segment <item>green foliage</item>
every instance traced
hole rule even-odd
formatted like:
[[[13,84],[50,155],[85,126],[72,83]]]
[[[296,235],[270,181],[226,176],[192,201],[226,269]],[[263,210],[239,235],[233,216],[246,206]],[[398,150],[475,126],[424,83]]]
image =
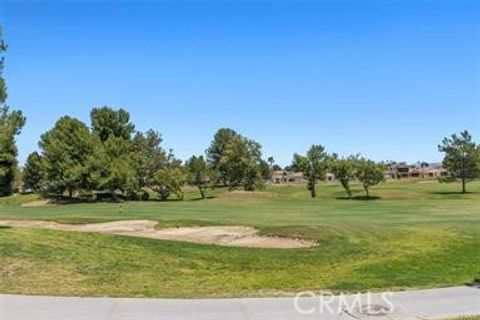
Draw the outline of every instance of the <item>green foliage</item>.
[[[36,192],[43,191],[43,183],[45,182],[44,171],[45,173],[44,166],[42,156],[37,152],[32,152],[27,158],[24,169],[23,174],[23,182],[25,189],[31,189]]]
[[[185,175],[181,167],[175,166],[168,166],[165,168],[161,169],[156,172],[154,176],[155,186],[155,190],[158,192],[160,200],[165,201],[173,194],[179,199],[183,199],[183,193],[182,188],[185,183]]]
[[[141,196],[141,200],[144,201],[148,201],[150,197],[150,195],[147,191],[143,191]]]
[[[261,177],[264,181],[266,180],[270,180],[272,179],[273,167],[273,162],[272,164],[269,162],[262,159],[260,159],[259,164],[259,172]],[[271,157],[270,157],[270,158],[274,159]]]
[[[136,201],[140,200],[140,196],[138,194],[135,189],[131,189],[131,188],[126,190],[126,199],[132,201]]]
[[[233,189],[243,184],[245,190],[253,190],[262,186],[262,179],[259,164],[261,160],[261,145],[255,141],[247,139],[239,135],[232,138],[225,147],[224,153],[219,163],[220,172],[223,172],[223,175],[226,179],[229,189]]]
[[[363,158],[359,159],[355,160],[356,165],[355,172],[356,170],[355,176],[358,181],[361,182],[364,189],[366,193],[367,198],[370,198],[369,190],[371,186],[374,186],[385,180],[384,175],[385,165],[381,163],[377,163],[371,160]]]
[[[21,111],[10,111],[8,106],[6,105],[7,93],[6,84],[2,74],[4,57],[2,53],[6,50],[6,46],[3,40],[1,30],[0,28],[0,196],[10,195],[14,189],[15,177],[17,170],[17,148],[15,142],[16,135],[18,135],[25,124],[26,120]]]
[[[39,145],[42,151],[42,167],[45,173],[46,182],[45,184],[47,191],[59,194],[67,192],[71,198],[76,190],[89,189],[89,176],[90,172],[87,168],[87,162],[93,155],[95,144],[88,127],[82,122],[74,118],[64,116],[58,120],[52,129],[42,135]]]
[[[130,140],[134,130],[134,125],[130,121],[130,116],[128,112],[123,109],[115,110],[109,107],[105,106],[100,108],[93,108],[90,115],[91,119],[91,125],[93,134],[98,136],[102,142],[106,141],[111,136],[124,139],[125,140]]]
[[[335,177],[340,183],[347,193],[347,194],[350,199],[352,195],[352,191],[350,185],[350,184],[355,178],[358,159],[358,156],[350,156],[346,158],[336,158],[338,157],[333,158],[331,163],[330,168]]]
[[[220,166],[220,163],[225,151],[227,145],[230,141],[239,136],[239,134],[233,130],[228,128],[220,128],[215,134],[210,146],[206,151],[207,159],[208,162],[211,167],[219,172],[219,179],[224,185],[228,185],[228,180],[226,176],[225,168]]]
[[[475,143],[472,139],[472,137],[467,131],[463,131],[458,135],[454,134],[449,138],[444,138],[442,142],[438,147],[439,151],[444,153],[443,166],[449,171],[449,176],[443,181],[450,182],[459,179],[462,181],[462,192],[466,193],[466,183],[471,180],[480,176],[480,146]]]
[[[187,174],[187,183],[193,186],[197,187],[201,195],[202,199],[205,199],[207,189],[213,187],[213,183],[215,180],[215,171],[210,168],[209,167],[203,156],[193,156],[185,162],[185,167]]]
[[[134,130],[134,126],[130,121],[130,116],[128,112],[122,109],[115,110],[109,107],[105,106],[104,107],[91,109],[91,123],[92,133],[94,137],[95,145],[94,151],[89,160],[90,183],[93,188],[99,190],[109,190],[115,199],[116,197],[116,192],[128,193],[131,195],[139,188],[139,184],[143,184],[147,178],[148,169],[146,167],[150,164],[145,159],[151,145],[155,148],[155,143],[159,144],[159,137],[154,133],[148,133],[146,137],[139,133],[134,143],[132,136]],[[135,162],[139,160],[138,164]]]
[[[7,46],[3,39],[3,34],[1,26],[0,29],[0,105],[4,104],[7,98],[7,90],[5,81],[2,75],[3,71],[4,63],[4,53],[7,49]]]
[[[162,139],[159,133],[153,130],[150,130],[145,133],[137,132],[133,139],[133,146],[132,161],[136,172],[137,182],[139,187],[143,187],[152,185],[155,172],[156,172],[167,164],[167,155],[165,151],[161,146]]]
[[[206,151],[208,162],[214,170],[218,170],[219,180],[231,189],[234,189],[243,184],[245,190],[254,190],[263,187],[262,170],[261,148],[260,144],[241,135],[230,129],[222,128],[217,131],[211,144],[210,148]]]
[[[102,143],[96,136],[94,140],[95,144],[94,150],[88,161],[89,183],[92,188],[98,190],[109,190],[114,197],[116,197],[116,191],[124,192],[130,189],[136,189],[137,187],[134,167],[132,161],[132,146],[131,142],[120,137],[112,136]]]
[[[160,145],[162,140],[156,131],[150,130],[144,133],[138,132],[133,135],[134,126],[129,120],[129,114],[124,110],[115,110],[107,107],[93,109],[91,113],[92,122],[91,126],[92,130],[78,120],[67,116],[60,118],[51,130],[42,135],[39,145],[42,152],[31,154],[27,160],[24,181],[26,187],[41,191],[46,191],[62,196],[66,191],[71,198],[76,191],[94,192],[96,191],[109,192],[115,199],[119,191],[128,199],[139,200],[138,192],[146,187],[155,187],[155,173],[167,166],[179,167],[182,162],[175,158],[171,150],[168,155]],[[170,193],[178,193],[178,189],[169,188]],[[148,201],[148,196],[143,195]]]
[[[318,180],[325,180],[326,172],[328,165],[329,158],[326,152],[324,147],[320,145],[312,145],[308,151],[306,157],[295,153],[292,165],[293,169],[298,172],[303,172],[304,176],[308,181],[307,189],[310,191],[312,199],[316,197],[316,184]]]

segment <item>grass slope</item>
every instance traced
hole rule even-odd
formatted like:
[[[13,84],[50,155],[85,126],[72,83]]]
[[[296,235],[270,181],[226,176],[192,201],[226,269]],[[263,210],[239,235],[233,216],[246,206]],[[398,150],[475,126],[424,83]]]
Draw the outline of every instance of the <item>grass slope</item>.
[[[471,183],[471,193],[464,195],[456,193],[459,185],[431,183],[397,182],[384,184],[372,192],[381,199],[365,201],[340,199],[345,195],[341,188],[333,184],[320,185],[318,199],[310,199],[304,187],[278,187],[255,193],[215,191],[213,199],[197,202],[194,190],[187,193],[187,201],[76,204],[41,207],[20,207],[21,202],[34,200],[35,196],[0,199],[0,219],[37,219],[76,223],[131,219],[154,219],[166,226],[239,224],[257,227],[265,234],[306,237],[317,240],[320,246],[314,248],[286,250],[221,247],[97,234],[90,234],[32,229],[0,228],[0,292],[34,294],[109,296],[182,297],[256,296],[288,294],[307,289],[312,290],[329,289],[339,291],[371,290],[447,286],[472,282],[480,272],[480,184]]]

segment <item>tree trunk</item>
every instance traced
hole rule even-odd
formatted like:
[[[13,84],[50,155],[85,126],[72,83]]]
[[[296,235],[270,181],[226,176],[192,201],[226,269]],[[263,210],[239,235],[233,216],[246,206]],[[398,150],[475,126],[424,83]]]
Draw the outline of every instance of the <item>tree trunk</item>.
[[[462,193],[466,193],[466,189],[465,168],[465,156],[463,156],[462,159],[462,177],[461,175],[462,181]]]
[[[116,202],[118,200],[116,192],[112,189],[109,189],[110,192],[112,196],[113,200],[114,201]]]
[[[199,190],[201,194],[202,199],[205,199],[205,193],[202,187],[199,187]]]

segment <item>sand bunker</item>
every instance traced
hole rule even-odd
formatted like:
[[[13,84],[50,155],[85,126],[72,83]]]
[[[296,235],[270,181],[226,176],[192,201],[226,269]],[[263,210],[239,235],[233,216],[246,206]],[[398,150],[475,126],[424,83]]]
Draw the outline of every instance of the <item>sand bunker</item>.
[[[95,232],[138,237],[167,240],[184,241],[205,244],[213,244],[227,246],[254,247],[273,248],[300,248],[311,247],[315,245],[314,241],[291,238],[263,236],[257,234],[258,230],[250,227],[238,226],[185,227],[156,229],[158,222],[147,220],[129,220],[101,223],[75,225],[69,224],[63,224],[55,222],[28,220],[0,220],[0,226],[40,228],[58,230],[62,230],[84,232]]]

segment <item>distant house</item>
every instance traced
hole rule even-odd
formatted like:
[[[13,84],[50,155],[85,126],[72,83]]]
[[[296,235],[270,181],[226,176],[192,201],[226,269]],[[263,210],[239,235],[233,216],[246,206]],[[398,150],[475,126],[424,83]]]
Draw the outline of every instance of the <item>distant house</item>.
[[[410,170],[413,169],[413,166],[409,165],[405,162],[401,162],[397,163],[393,162],[389,164],[388,163],[387,170],[385,173],[386,178],[394,179],[407,178],[409,177]]]
[[[436,178],[444,176],[448,174],[447,170],[439,163],[432,163],[420,162],[416,164],[408,164],[405,162],[393,162],[388,165],[384,175],[388,179],[416,178]]]
[[[272,175],[272,182],[275,184],[282,184],[295,183],[299,184],[302,183],[306,183],[306,180],[302,172],[293,172],[282,170],[277,170],[279,171],[274,171]],[[331,173],[326,173],[326,181],[335,181],[335,176]]]
[[[444,177],[448,175],[448,171],[445,169],[441,163],[431,163],[433,164],[428,164],[428,166],[424,167],[422,173],[424,178],[435,178]]]
[[[302,172],[293,172],[282,170],[277,170],[279,171],[274,171],[272,175],[272,182],[275,184],[296,183],[301,183],[305,182],[305,180]]]
[[[333,173],[327,172],[326,175],[326,181],[333,182],[331,181],[335,181],[335,175]]]

